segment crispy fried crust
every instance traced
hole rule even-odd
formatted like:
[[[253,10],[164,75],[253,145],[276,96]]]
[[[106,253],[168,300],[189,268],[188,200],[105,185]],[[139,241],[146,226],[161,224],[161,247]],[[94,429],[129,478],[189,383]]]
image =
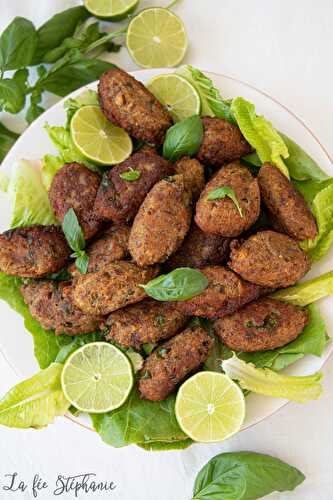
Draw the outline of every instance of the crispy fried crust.
[[[174,302],[174,307],[185,314],[199,316],[209,318],[218,318],[233,313],[245,304],[257,298],[266,291],[255,284],[244,281],[232,271],[224,267],[218,266],[208,266],[199,270],[207,277],[209,283],[208,287],[199,295],[189,300]]]
[[[130,262],[122,261],[110,264],[105,270],[80,276],[76,282],[73,293],[74,303],[83,311],[90,314],[102,315],[106,315],[113,311],[142,300],[146,297],[144,290],[138,285],[145,284],[158,274],[158,267],[154,267],[143,269]]]
[[[243,166],[238,162],[233,162],[219,170],[212,179],[208,182],[199,199],[196,206],[195,223],[205,232],[212,234],[217,234],[227,237],[233,237],[237,236],[251,227],[256,221],[260,213],[260,194],[257,180],[253,177],[247,168]],[[209,194],[216,189],[226,186],[232,188],[236,195],[242,214],[241,216],[232,199],[227,196],[223,199],[209,200],[207,198]]]
[[[101,320],[101,316],[95,316],[86,314],[76,307],[73,302],[72,295],[73,288],[70,283],[66,282],[36,281],[36,282],[24,285],[20,288],[25,302],[28,306],[31,314],[45,329],[53,329],[57,335],[63,334],[72,335],[89,333],[97,330]]]
[[[166,130],[172,125],[172,121],[171,117],[166,110],[144,85],[126,72],[117,68],[108,71],[101,76],[98,87],[98,91],[99,99],[102,110],[107,118],[114,123],[126,130],[129,134],[137,139],[156,145],[162,144]]]
[[[52,208],[57,219],[62,222],[69,208],[73,208],[84,233],[85,239],[90,239],[99,229],[102,223],[93,215],[93,208],[100,182],[100,176],[93,172],[83,165],[76,163],[70,163],[63,166],[56,174],[53,179],[49,192],[49,198]]]
[[[298,240],[313,239],[317,236],[317,228],[315,220],[310,210],[301,194],[296,190],[292,184],[275,166],[265,163],[260,169],[258,177],[259,186],[263,201],[281,229],[290,236]]]
[[[186,323],[187,317],[181,313],[175,310],[167,303],[160,302],[150,299],[146,299],[143,301],[111,313],[104,325],[108,330],[107,339],[125,347],[133,347],[139,350],[143,344],[159,342],[161,340],[169,338],[176,334]]]
[[[189,232],[179,250],[168,259],[165,264],[165,269],[169,271],[179,267],[185,267],[200,268],[205,266],[222,264],[224,260],[228,258],[229,252],[230,239],[217,235],[213,235],[205,233],[197,226],[193,223]]]
[[[156,348],[153,352],[146,360],[143,368],[141,372],[141,378],[139,382],[139,390],[142,398],[154,401],[164,400],[177,386],[181,382],[190,374],[199,369],[209,355],[213,341],[206,331],[199,327],[192,327],[185,330],[164,344]]]
[[[134,218],[140,206],[150,189],[159,181],[164,177],[170,175],[174,172],[173,166],[166,160],[156,154],[139,151],[132,156],[106,173],[103,178],[95,202],[94,211],[97,217],[106,220],[111,220],[116,223],[129,222]],[[135,181],[126,181],[118,175],[132,169],[140,172],[140,177]]]
[[[0,235],[0,270],[8,274],[23,277],[27,277],[36,278],[44,276],[49,273],[53,273],[58,271],[65,266],[71,253],[64,236],[60,228],[54,225],[49,226],[35,225],[30,227],[18,228],[7,231]]]
[[[145,199],[141,206],[132,226],[129,242],[129,249],[132,256],[136,263],[140,266],[145,266],[163,262],[180,247],[190,227],[191,221],[191,193],[185,188],[183,177],[177,175],[168,180],[162,180],[154,186]]]
[[[308,322],[308,312],[305,310],[290,304],[267,298],[262,298],[245,306],[235,313],[218,320],[214,324],[214,330],[224,344],[234,351],[253,352],[266,350],[284,346],[298,337]]]
[[[202,120],[204,128],[204,136],[203,141],[197,155],[197,157],[200,162],[214,166],[220,166],[226,163],[239,159],[252,151],[251,147],[241,133],[237,126],[223,119],[208,117],[204,117]]]
[[[194,158],[187,157],[183,157],[175,163],[174,167],[176,174],[183,175],[185,184],[190,192],[192,193],[192,197],[195,202],[198,199],[205,185],[204,168],[199,161]]]
[[[311,266],[309,257],[304,251],[300,249],[297,242],[288,236],[274,231],[266,230],[257,233],[246,240],[241,244],[236,241],[231,244],[232,251],[229,266],[244,279],[262,286],[272,288],[283,288],[292,285],[302,278],[309,270]]]

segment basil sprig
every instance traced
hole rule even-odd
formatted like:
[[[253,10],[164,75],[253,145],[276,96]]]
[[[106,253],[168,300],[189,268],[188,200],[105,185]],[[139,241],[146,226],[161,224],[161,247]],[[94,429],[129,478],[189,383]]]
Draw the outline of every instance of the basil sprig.
[[[159,301],[181,301],[189,299],[203,292],[208,286],[208,281],[204,274],[195,269],[189,268],[178,268],[167,274],[159,276],[144,285],[140,285],[145,291],[147,295]]]
[[[223,198],[228,197],[232,200],[236,207],[241,217],[243,217],[242,211],[240,206],[236,195],[234,190],[228,186],[224,186],[219,188],[215,189],[208,194],[207,199],[208,200],[210,201],[220,199],[225,199]]]
[[[195,481],[192,500],[220,500],[224,498],[229,500],[256,499],[261,498],[275,491],[291,491],[304,481],[305,477],[299,470],[278,459],[271,456],[257,453],[244,451],[245,452],[225,453],[219,454],[213,458],[200,470]]]
[[[131,181],[130,182],[138,180],[140,178],[141,174],[138,170],[130,169],[127,171],[121,172],[119,175],[120,178],[127,181]]]
[[[74,210],[71,207],[66,213],[62,224],[62,228],[67,241],[70,247],[75,252],[70,256],[76,258],[75,264],[77,268],[81,274],[86,274],[88,269],[89,261],[89,256],[86,254],[85,249],[86,244],[81,226],[80,225]]]
[[[168,129],[163,147],[163,156],[167,159],[173,162],[184,156],[193,156],[199,149],[203,139],[203,127],[201,119],[198,115],[194,115],[177,123]]]

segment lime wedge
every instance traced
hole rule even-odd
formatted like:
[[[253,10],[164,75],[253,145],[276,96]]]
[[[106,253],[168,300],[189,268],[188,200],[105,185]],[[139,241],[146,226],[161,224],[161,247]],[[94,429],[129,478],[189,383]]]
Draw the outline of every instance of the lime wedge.
[[[219,442],[238,432],[243,422],[245,415],[245,400],[242,392],[238,385],[225,375],[220,373],[205,371],[196,374],[186,381],[180,388],[177,395],[175,409],[177,419],[179,424],[182,429],[192,440],[200,442]]]
[[[152,93],[167,109],[175,122],[180,121],[188,117],[196,114],[200,114],[201,105],[200,96],[194,87],[184,78],[176,74],[162,74],[153,78],[148,82],[147,87]]]
[[[172,12],[163,8],[149,8],[144,10],[134,17],[128,26],[126,43],[130,54],[133,60],[140,66],[145,68],[162,67],[173,67],[179,64],[184,57],[188,44],[186,31],[181,19]]]
[[[133,376],[131,363],[127,357],[117,348],[111,344],[104,342],[94,342],[83,346],[72,354],[66,362],[61,375],[61,385],[66,398],[78,409],[84,412],[97,413],[101,413],[110,411],[119,407],[125,402],[130,392],[133,385]]]
[[[103,18],[107,19],[111,21],[119,21],[123,19],[133,12],[137,6],[140,0],[84,0],[84,4],[87,10],[92,14],[97,17]]]
[[[78,150],[87,158],[101,165],[113,165],[121,162],[130,156],[132,149],[132,142],[127,132],[109,122],[102,112],[99,106],[94,106],[85,106],[77,110],[72,119],[71,124],[71,136],[74,143]]]

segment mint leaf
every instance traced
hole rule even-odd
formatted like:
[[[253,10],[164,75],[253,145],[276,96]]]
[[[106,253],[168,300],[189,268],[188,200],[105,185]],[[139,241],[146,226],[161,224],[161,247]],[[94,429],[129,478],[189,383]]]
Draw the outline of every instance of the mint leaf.
[[[204,274],[195,269],[189,268],[178,268],[165,275],[161,275],[144,285],[140,285],[145,291],[148,296],[160,301],[180,301],[189,299],[203,292],[208,287],[208,281]]]
[[[243,217],[242,211],[240,206],[236,195],[233,189],[228,186],[223,186],[223,187],[215,189],[208,194],[207,199],[208,200],[210,201],[219,199],[223,199],[227,196],[228,197],[232,200],[236,207],[241,217]]]
[[[141,175],[142,174],[138,171],[133,169],[126,171],[119,174],[119,177],[124,180],[129,181],[135,181],[139,179]]]
[[[0,122],[0,162],[2,162],[8,152],[16,141],[19,136],[19,135],[12,131],[7,128]]]
[[[86,274],[88,269],[89,263],[89,256],[83,251],[81,251],[78,255],[75,262],[76,267],[79,271],[82,274]]]
[[[203,137],[203,127],[202,122],[199,116],[194,115],[181,121],[169,128],[167,132],[163,147],[163,156],[167,159],[173,162],[184,156],[192,156],[197,152],[201,144]]]
[[[37,34],[33,24],[27,19],[20,17],[16,17],[7,27],[3,32],[0,38],[0,67],[2,72],[26,67],[30,65],[37,45]]]
[[[71,207],[66,213],[62,224],[62,228],[65,235],[67,241],[71,249],[78,253],[85,248],[85,241],[82,229],[79,223],[76,215],[74,210]]]

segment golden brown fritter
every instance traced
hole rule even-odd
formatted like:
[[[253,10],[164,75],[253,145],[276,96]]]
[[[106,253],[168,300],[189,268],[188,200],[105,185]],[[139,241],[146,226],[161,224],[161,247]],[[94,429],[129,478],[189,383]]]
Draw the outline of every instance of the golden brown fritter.
[[[172,124],[172,120],[166,109],[162,105],[144,85],[126,72],[118,68],[114,68],[101,75],[98,87],[98,91],[99,99],[102,110],[107,118],[114,123],[126,130],[129,134],[137,139],[159,146],[163,141],[166,131]]]
[[[134,218],[141,204],[152,187],[165,176],[171,175],[174,171],[173,166],[165,159],[157,155],[145,152],[138,151],[125,161],[108,171],[103,177],[95,202],[94,211],[97,217],[106,220],[111,220],[116,223],[129,222]],[[140,173],[140,177],[134,181],[128,181],[121,178],[120,174],[134,169]]]
[[[39,278],[51,273],[57,272],[67,264],[71,251],[60,228],[53,225],[48,226],[38,225],[34,225],[28,227],[18,228],[7,231],[0,235],[0,270],[8,274],[23,277]]]
[[[110,263],[121,260],[125,260],[129,256],[128,245],[128,241],[130,232],[130,228],[126,225],[113,225],[105,231],[94,241],[87,247],[86,252],[89,257],[88,273],[104,270]],[[80,276],[80,272],[76,269],[75,262],[70,266],[69,270],[73,276]]]
[[[258,179],[261,195],[264,203],[276,221],[279,228],[290,236],[298,240],[313,239],[317,236],[317,229],[316,222],[310,210],[301,194],[296,189],[290,181],[282,174],[278,168],[266,162],[261,168],[259,172]]]
[[[146,360],[142,369],[139,384],[139,390],[142,398],[154,401],[164,400],[172,392],[176,389],[177,385],[193,372],[198,370],[208,357],[213,344],[213,340],[205,330],[197,326],[188,328],[167,342],[156,348],[153,352]]]
[[[95,331],[99,328],[101,317],[84,313],[74,305],[72,296],[73,288],[69,282],[65,282],[45,281],[43,280],[21,286],[21,292],[25,302],[28,306],[31,314],[45,329],[53,329],[57,335],[63,334],[72,335],[88,333]]]
[[[185,184],[190,192],[191,190],[193,200],[195,201],[199,198],[200,194],[204,188],[205,184],[204,169],[203,165],[201,165],[199,161],[194,158],[187,157],[183,157],[175,163],[174,167],[176,174],[183,175]]]
[[[215,332],[226,346],[235,351],[252,352],[274,349],[284,346],[298,337],[308,322],[308,312],[304,309],[292,305],[268,298],[262,298],[258,300],[246,305],[241,309],[231,315],[218,320],[214,324],[214,328]]]
[[[163,262],[180,247],[190,227],[191,221],[191,194],[187,190],[182,176],[177,175],[169,179],[165,179],[156,184],[148,194],[141,206],[135,218],[131,231],[129,241],[129,249],[132,256],[136,263],[140,266],[145,266]]]
[[[198,201],[196,207],[195,221],[200,228],[205,232],[212,234],[218,234],[225,237],[233,237],[237,236],[248,229],[255,223],[259,216],[260,212],[260,194],[257,180],[251,174],[247,168],[243,166],[238,162],[233,162],[219,170],[207,184]],[[223,187],[230,187],[236,195],[242,214],[240,214],[235,203],[230,197],[226,196],[222,199],[208,200],[208,195],[215,190]]]
[[[229,266],[244,279],[262,286],[272,288],[283,288],[294,284],[304,276],[309,270],[311,265],[308,255],[300,248],[295,240],[286,235],[272,231],[266,230],[257,233],[240,244],[236,241],[231,243],[231,258]]]
[[[159,342],[161,340],[169,338],[176,334],[185,325],[187,320],[186,316],[170,307],[170,304],[156,301],[152,299],[146,299],[139,303],[131,305],[110,314],[105,323],[104,326],[108,331],[106,339],[125,347],[133,347],[139,350],[143,344]]]
[[[229,251],[230,239],[221,236],[204,233],[200,228],[193,223],[188,234],[179,250],[170,257],[165,263],[165,269],[170,271],[179,267],[183,267],[200,268],[209,265],[216,265],[221,264],[229,257]]]
[[[74,303],[83,311],[90,314],[102,315],[106,315],[113,311],[142,300],[146,297],[144,290],[138,285],[145,284],[157,275],[159,270],[157,266],[143,269],[130,262],[122,261],[112,263],[104,270],[80,276],[75,283],[73,295]]]
[[[203,163],[214,166],[220,166],[226,163],[239,159],[252,151],[251,147],[241,133],[237,125],[231,123],[223,119],[210,117],[204,117],[202,121],[204,128],[204,134],[203,141],[197,154],[198,160]]]
[[[209,283],[208,287],[200,294],[190,299],[183,301],[174,302],[174,307],[185,314],[209,318],[216,318],[223,317],[234,312],[247,303],[257,298],[264,293],[266,290],[252,283],[247,282],[243,280],[232,271],[224,267],[218,266],[208,266],[199,270],[207,277]]]
[[[93,209],[100,182],[100,176],[83,165],[76,163],[70,163],[63,166],[56,174],[53,179],[49,192],[49,199],[56,218],[62,223],[67,211],[71,208],[74,210],[83,231],[85,239],[89,239],[102,227],[100,222],[93,213]]]

